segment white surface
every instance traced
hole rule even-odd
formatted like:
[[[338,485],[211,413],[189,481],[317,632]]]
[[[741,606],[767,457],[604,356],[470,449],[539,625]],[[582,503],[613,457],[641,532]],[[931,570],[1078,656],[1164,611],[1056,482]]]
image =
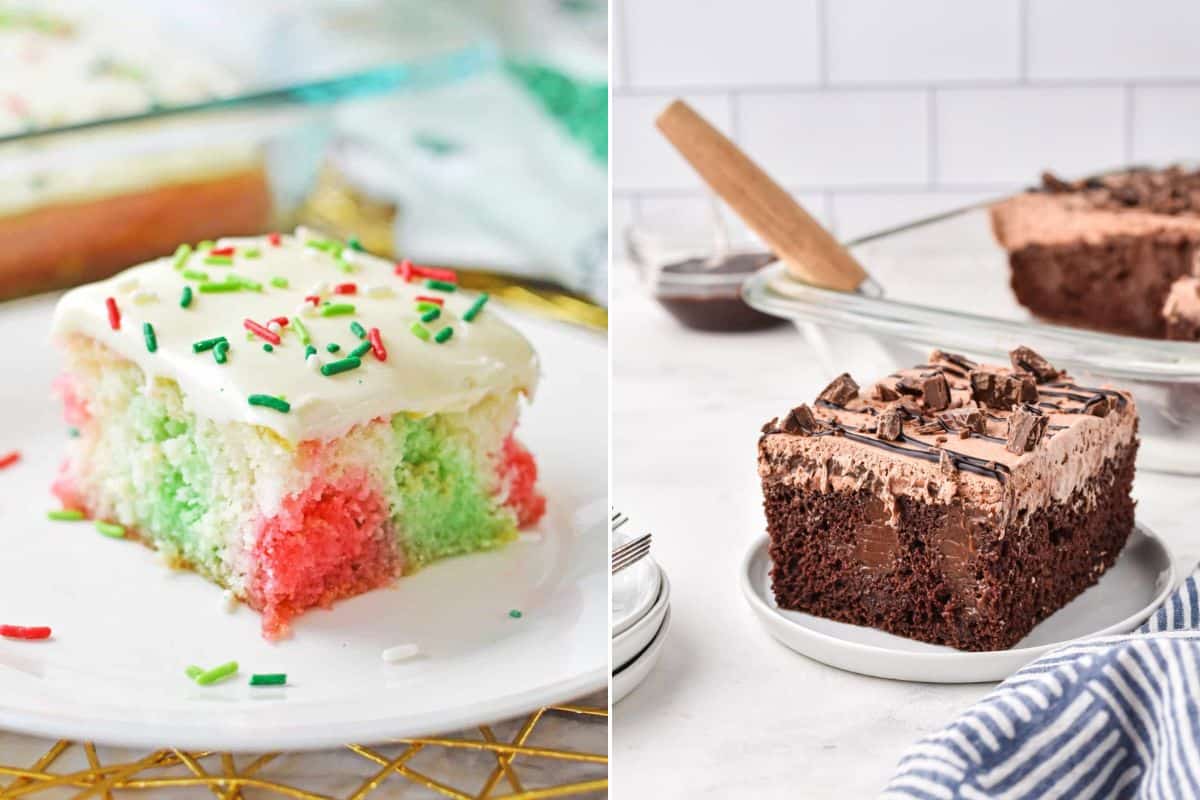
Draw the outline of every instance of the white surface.
[[[904,750],[923,735],[939,729],[990,690],[993,684],[935,685],[884,680],[838,670],[796,654],[779,643],[758,625],[741,595],[738,574],[744,549],[765,531],[754,453],[762,422],[812,397],[834,376],[822,372],[798,333],[789,327],[738,336],[687,332],[653,302],[633,289],[632,269],[619,264],[614,271],[613,499],[638,525],[655,530],[655,557],[672,580],[673,631],[659,664],[643,686],[614,710],[613,796],[672,798],[867,798],[879,794]],[[1139,519],[1169,543],[1182,576],[1200,555],[1200,481],[1141,472],[1135,485]]]
[[[1135,4],[1122,0],[1000,0],[959,4],[950,0],[821,0],[817,2],[704,2],[614,0],[613,170],[616,194],[637,204],[652,200],[700,200],[705,191],[669,156],[649,122],[651,111],[679,95],[702,98],[708,113],[742,145],[779,139],[780,161],[765,166],[781,173],[787,189],[825,196],[809,210],[825,215],[840,235],[881,226],[896,219],[892,210],[915,194],[929,195],[928,204],[961,192],[996,193],[1035,181],[1041,169],[1103,169],[1124,161],[1168,161],[1192,156],[1200,133],[1200,50],[1193,41],[1200,8],[1187,0],[1158,0]],[[928,121],[923,128],[906,115],[897,124],[896,103],[915,95],[928,106]],[[843,229],[842,196],[878,195],[881,204],[851,210]],[[859,150],[873,162],[886,154],[890,159],[881,170],[855,169]],[[854,111],[829,119],[823,110],[854,106]],[[853,117],[867,122],[841,136]]]
[[[659,596],[662,583],[662,572],[651,556],[645,556],[639,561],[613,576],[611,583],[612,635],[617,637],[644,616],[654,604]],[[614,547],[623,540],[630,537],[614,538]]]
[[[272,645],[260,639],[258,615],[244,608],[231,616],[222,609],[221,590],[190,573],[167,571],[146,548],[100,536],[86,523],[48,523],[44,512],[53,506],[48,490],[60,454],[64,428],[48,395],[58,360],[45,342],[51,297],[0,308],[0,335],[15,345],[5,355],[5,367],[22,380],[0,383],[0,409],[11,422],[0,435],[0,450],[20,449],[23,460],[0,473],[0,539],[9,567],[0,588],[0,614],[12,624],[49,624],[55,639],[40,644],[0,640],[0,725],[29,732],[129,744],[246,750],[308,748],[434,732],[498,719],[601,688],[608,673],[608,596],[606,514],[606,353],[602,337],[525,317],[515,321],[540,350],[546,381],[523,422],[523,437],[539,460],[549,507],[539,543],[515,543],[501,551],[440,562],[386,590],[375,591],[300,618],[290,639]],[[182,675],[186,664],[215,665],[231,658],[242,664],[238,679],[210,687],[196,687]],[[286,689],[251,689],[246,683],[251,672],[277,672],[290,676]],[[423,655],[398,665],[380,660],[385,647],[417,642]],[[514,607],[524,612],[520,621],[507,616]]]
[[[614,705],[625,698],[644,682],[659,660],[669,631],[671,619],[669,606],[661,625],[646,648],[636,659],[614,673],[612,679],[612,701]]]
[[[1176,584],[1170,553],[1161,540],[1141,527],[1133,533],[1114,566],[1104,573],[1099,582],[1038,625],[1015,646],[1005,651],[967,652],[908,639],[869,628],[778,608],[771,588],[769,542],[765,536],[748,547],[741,574],[742,591],[746,601],[765,629],[781,642],[800,653],[830,665],[869,676],[934,683],[970,683],[1001,680],[1052,649],[1078,638],[1127,633],[1145,621],[1161,604]]]
[[[615,672],[619,671],[627,666],[652,640],[661,626],[664,615],[669,614],[670,584],[666,574],[661,573],[661,588],[653,603],[644,616],[622,633],[613,637],[611,663]]]

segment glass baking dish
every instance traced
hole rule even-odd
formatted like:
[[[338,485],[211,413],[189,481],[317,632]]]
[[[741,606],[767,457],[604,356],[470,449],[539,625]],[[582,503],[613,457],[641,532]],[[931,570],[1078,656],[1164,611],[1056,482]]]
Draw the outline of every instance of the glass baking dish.
[[[89,39],[81,57],[102,71],[119,69],[122,81],[101,82],[113,102],[92,102],[85,91],[78,99],[91,105],[77,113],[61,100],[86,87],[73,72],[68,88],[39,87],[42,70],[53,76],[51,67],[29,66],[20,76],[0,75],[0,101],[15,88],[31,87],[22,102],[32,106],[43,93],[51,113],[35,114],[16,133],[0,124],[0,266],[0,300],[101,278],[126,266],[172,251],[179,242],[262,232],[293,225],[297,208],[313,187],[335,128],[334,110],[339,102],[397,91],[429,89],[458,82],[498,63],[498,51],[467,15],[455,15],[438,4],[411,2],[339,2],[242,4],[219,0],[205,4],[58,1],[36,6],[37,14],[68,5],[74,13],[127,14],[130,22],[147,23],[171,46],[204,55],[204,68],[232,78],[160,98],[159,87],[175,85],[152,74],[159,62],[145,54],[96,57]],[[19,62],[20,41],[0,54],[0,64]],[[139,88],[132,99],[123,92],[125,80]],[[56,54],[54,69],[71,60]]]
[[[1083,330],[1042,322],[1018,304],[1009,287],[1008,257],[992,236],[987,202],[853,240],[846,245],[873,278],[855,294],[817,288],[791,278],[779,262],[767,266],[743,284],[743,298],[756,309],[792,320],[799,327],[830,375],[846,371],[864,378],[922,362],[935,346],[995,363],[1008,363],[1008,351],[1021,344],[1032,347],[1057,366],[1069,369],[1081,384],[1125,388],[1134,394],[1140,413],[1140,468],[1190,475],[1200,474],[1200,343],[1154,340]]]

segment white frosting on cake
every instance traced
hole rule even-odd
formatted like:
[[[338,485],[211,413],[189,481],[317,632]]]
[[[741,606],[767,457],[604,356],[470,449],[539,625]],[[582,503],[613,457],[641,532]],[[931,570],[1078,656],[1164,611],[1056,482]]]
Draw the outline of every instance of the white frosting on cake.
[[[264,425],[289,442],[336,437],[357,424],[403,412],[420,415],[467,410],[489,395],[520,391],[531,394],[538,378],[537,358],[528,341],[486,305],[470,323],[461,318],[477,296],[429,288],[424,277],[405,282],[391,262],[334,242],[325,250],[311,245],[328,241],[321,235],[299,228],[294,235],[283,235],[275,246],[265,237],[221,239],[215,248],[235,247],[232,266],[205,264],[208,248],[193,252],[179,268],[173,255],[134,267],[109,279],[69,291],[57,305],[53,327],[54,337],[68,345],[73,334],[91,338],[139,365],[148,377],[177,381],[189,409],[202,417]],[[353,321],[367,330],[378,328],[387,353],[384,362],[367,350],[358,368],[326,376],[306,356],[295,323],[282,327],[279,344],[270,352],[243,327],[247,318],[264,326],[281,316],[298,317],[310,335],[321,364],[345,358],[364,341],[350,329]],[[206,272],[210,283],[226,283],[232,276],[261,284],[261,289],[211,293],[200,292],[201,280],[184,276],[184,270]],[[411,331],[422,315],[415,298],[420,295],[441,298],[445,304],[439,318],[422,325],[432,336],[424,341]],[[213,350],[193,352],[193,343],[224,335],[230,347],[226,364],[218,364]],[[328,317],[304,297],[318,294],[324,303],[353,304],[353,313]],[[250,394],[281,396],[290,406],[288,413],[248,403]],[[120,329],[111,328],[105,299],[112,297],[121,314]],[[157,349],[151,352],[144,337],[144,322],[153,326]],[[335,294],[335,286],[355,283],[356,294]],[[192,287],[192,301],[186,309],[180,303],[185,285]],[[432,337],[443,328],[453,329],[451,337],[440,344]],[[326,351],[331,341],[342,347],[335,355]],[[287,289],[271,284],[276,277],[287,280]],[[259,257],[246,256],[257,248]]]

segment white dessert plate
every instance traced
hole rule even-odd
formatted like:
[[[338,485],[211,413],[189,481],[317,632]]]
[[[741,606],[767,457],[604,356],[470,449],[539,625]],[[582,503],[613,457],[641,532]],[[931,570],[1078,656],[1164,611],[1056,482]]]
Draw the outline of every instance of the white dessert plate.
[[[628,664],[614,672],[612,678],[612,703],[615,705],[636,689],[647,677],[659,659],[670,625],[670,610],[668,606],[661,625],[648,645]]]
[[[661,587],[661,571],[651,556],[647,556],[613,576],[612,583],[612,634],[614,638],[622,634],[648,612],[659,596]],[[618,546],[633,537],[625,534],[614,537],[613,546]]]
[[[656,635],[669,608],[670,584],[664,572],[661,579],[661,590],[648,611],[624,632],[614,637],[612,643],[612,662],[614,671],[619,670],[635,658],[650,642]]]
[[[1050,650],[1077,639],[1130,632],[1148,618],[1175,586],[1173,559],[1164,542],[1149,530],[1137,524],[1116,563],[1098,582],[1034,628],[1014,647],[1004,651],[968,652],[912,640],[873,629],[777,608],[770,586],[768,540],[765,536],[755,541],[744,558],[740,578],[744,596],[757,617],[771,635],[793,650],[823,663],[860,674],[893,679],[937,683],[963,683],[999,681]]]
[[[609,676],[606,354],[604,338],[568,326],[506,313],[539,350],[545,379],[522,422],[521,436],[538,459],[549,512],[533,536],[495,552],[446,560],[396,584],[300,617],[290,639],[271,644],[260,638],[260,616],[246,608],[225,612],[220,589],[189,572],[171,572],[140,544],[101,537],[88,523],[49,522],[45,512],[56,505],[48,490],[60,458],[66,431],[49,391],[59,362],[46,337],[54,296],[0,305],[0,340],[8,342],[2,362],[10,378],[0,382],[0,454],[19,449],[22,460],[0,472],[0,547],[5,565],[0,587],[0,623],[52,626],[54,637],[42,643],[0,639],[0,727],[35,734],[133,746],[246,751],[317,748],[427,734],[498,720],[603,688]],[[234,659],[241,665],[237,679],[204,688],[183,675],[187,664],[213,666]],[[419,645],[421,655],[393,665],[381,660],[383,649],[409,643]],[[286,672],[287,687],[249,687],[247,678],[253,673]]]

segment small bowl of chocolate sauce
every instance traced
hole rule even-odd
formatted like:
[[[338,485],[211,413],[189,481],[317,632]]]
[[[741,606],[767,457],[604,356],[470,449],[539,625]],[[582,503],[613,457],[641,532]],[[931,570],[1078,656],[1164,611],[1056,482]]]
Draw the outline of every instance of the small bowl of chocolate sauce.
[[[705,237],[701,234],[685,237],[676,232],[674,236],[658,232],[652,235],[643,229],[633,229],[628,236],[629,251],[638,266],[647,289],[662,307],[684,326],[694,330],[713,332],[734,332],[760,330],[784,323],[784,319],[760,312],[743,302],[740,288],[745,279],[774,260],[774,255],[760,251],[723,247],[717,237]]]

